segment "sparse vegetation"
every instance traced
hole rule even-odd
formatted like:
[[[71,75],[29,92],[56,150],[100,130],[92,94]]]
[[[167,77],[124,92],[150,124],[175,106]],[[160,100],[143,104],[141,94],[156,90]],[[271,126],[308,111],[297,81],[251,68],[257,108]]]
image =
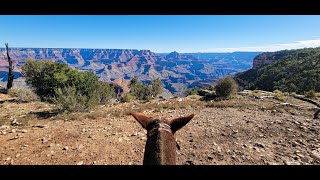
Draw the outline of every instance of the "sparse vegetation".
[[[36,95],[31,89],[27,88],[17,88],[13,87],[8,90],[8,94],[13,97],[16,97],[19,102],[27,102],[38,101],[40,100],[39,96]]]
[[[220,80],[219,80],[215,86],[215,91],[218,98],[226,99],[227,98],[233,97],[236,93],[238,89],[238,86],[235,80],[231,77],[226,77]]]
[[[315,98],[316,96],[316,92],[313,90],[311,90],[305,93],[305,97],[310,98]]]
[[[268,91],[272,91],[276,89],[280,90],[284,92],[295,92],[301,94],[308,91],[313,90],[320,93],[320,60],[320,48],[306,48],[302,49],[294,50],[287,51],[289,50],[280,51],[273,53],[273,56],[280,58],[274,62],[256,69],[251,69],[247,71],[239,73],[234,77],[240,85],[246,89],[259,89]]]

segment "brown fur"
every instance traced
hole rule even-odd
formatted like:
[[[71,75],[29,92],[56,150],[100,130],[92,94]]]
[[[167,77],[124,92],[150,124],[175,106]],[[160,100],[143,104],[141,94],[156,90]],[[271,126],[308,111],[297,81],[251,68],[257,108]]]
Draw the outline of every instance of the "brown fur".
[[[174,133],[188,123],[194,116],[193,114],[189,116],[181,117],[173,119],[153,119],[152,117],[148,117],[142,114],[138,113],[134,113],[130,114],[147,130],[147,141],[146,143],[143,164],[146,165],[176,165],[176,141],[174,135]]]

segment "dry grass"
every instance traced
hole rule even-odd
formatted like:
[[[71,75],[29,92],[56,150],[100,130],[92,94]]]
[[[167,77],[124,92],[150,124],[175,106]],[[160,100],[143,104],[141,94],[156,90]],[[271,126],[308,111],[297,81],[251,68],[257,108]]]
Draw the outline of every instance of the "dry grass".
[[[12,87],[14,88],[9,89],[8,94],[12,97],[16,97],[17,99],[17,101],[21,102],[25,102],[40,101],[39,95],[38,97],[36,94],[31,90],[33,89],[25,88],[18,88]]]
[[[29,120],[39,119],[62,120],[91,120],[112,117],[123,117],[128,115],[133,112],[144,112],[161,113],[169,110],[200,110],[204,108],[236,108],[242,110],[248,109],[253,110],[275,110],[278,112],[288,112],[293,114],[300,113],[311,113],[311,111],[299,111],[299,112],[291,107],[285,106],[276,107],[275,103],[283,102],[276,99],[270,98],[262,99],[252,98],[253,93],[259,96],[264,96],[273,94],[273,92],[268,93],[256,91],[245,95],[240,95],[233,99],[218,101],[207,102],[199,100],[200,96],[193,96],[182,98],[176,98],[168,100],[153,100],[149,102],[141,102],[135,101],[127,103],[121,103],[110,107],[106,106],[98,106],[87,112],[79,112],[67,113],[61,112],[53,105],[41,102],[21,103],[4,101],[0,106],[0,125],[9,124],[15,119],[23,125],[28,125]],[[307,106],[308,104],[305,102],[283,95],[286,102]],[[1,98],[8,100],[10,96],[0,94]]]
[[[53,106],[46,103],[40,102],[25,103],[9,102],[5,102],[0,105],[0,124],[2,125],[6,124],[6,125],[10,124],[14,119],[18,120],[16,121],[23,124],[20,125],[28,125],[28,121],[37,118],[42,118],[38,115],[42,112],[50,111],[54,109],[54,107]]]

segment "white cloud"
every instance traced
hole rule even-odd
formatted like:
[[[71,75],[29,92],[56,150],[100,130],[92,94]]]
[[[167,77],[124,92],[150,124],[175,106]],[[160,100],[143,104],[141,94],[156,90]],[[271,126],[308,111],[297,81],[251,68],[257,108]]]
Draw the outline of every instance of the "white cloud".
[[[228,48],[217,48],[205,49],[197,51],[192,51],[195,52],[232,52],[236,51],[259,52],[265,52],[269,51],[270,52],[289,49],[296,49],[312,47],[319,47],[320,45],[320,39],[316,39],[312,40],[304,40],[298,41],[291,43],[278,44],[274,44],[263,46],[248,47]]]

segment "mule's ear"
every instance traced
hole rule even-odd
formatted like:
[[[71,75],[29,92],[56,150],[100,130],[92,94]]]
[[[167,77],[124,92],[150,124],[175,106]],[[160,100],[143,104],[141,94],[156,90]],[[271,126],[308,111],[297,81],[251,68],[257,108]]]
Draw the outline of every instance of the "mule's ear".
[[[152,118],[144,115],[145,114],[137,113],[131,113],[132,116],[141,124],[143,128],[146,128],[149,123],[151,122]]]
[[[182,117],[176,118],[169,120],[168,124],[169,124],[173,133],[173,134],[184,126],[193,118],[195,114],[192,114],[188,116],[184,116]]]

